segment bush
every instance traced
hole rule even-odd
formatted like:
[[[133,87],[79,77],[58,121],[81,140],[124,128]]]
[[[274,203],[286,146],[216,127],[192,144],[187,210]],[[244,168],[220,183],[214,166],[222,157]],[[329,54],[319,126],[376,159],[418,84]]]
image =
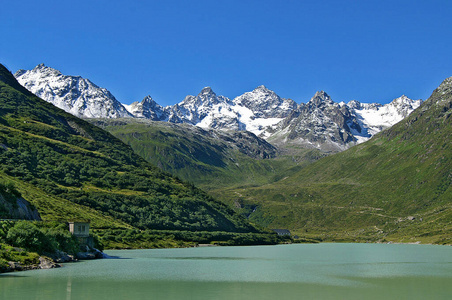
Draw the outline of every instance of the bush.
[[[8,195],[10,195],[17,198],[21,197],[21,193],[17,190],[15,186],[12,182],[4,181],[0,181],[0,193],[4,193]]]
[[[0,259],[0,273],[4,272],[9,266],[8,262],[5,259],[1,258]]]
[[[0,243],[6,243],[6,240],[7,234],[9,230],[13,225],[14,223],[11,221],[0,221]]]
[[[63,230],[60,228],[51,228],[46,230],[45,228],[44,233],[48,239],[54,242],[55,249],[65,252],[69,254],[76,254],[79,250],[79,243],[76,237],[71,234],[68,230]]]
[[[33,224],[30,222],[25,221],[21,221],[16,223],[13,227],[9,229],[8,233],[6,238],[8,243],[17,247],[23,248],[27,250],[39,253],[50,252],[54,252],[56,248],[56,244],[55,240],[50,238],[47,236]]]
[[[26,265],[37,264],[39,263],[39,254],[32,252],[28,252],[22,249],[18,249],[7,245],[0,244],[0,273],[5,270],[9,267],[7,261],[13,261],[18,262],[22,265]]]

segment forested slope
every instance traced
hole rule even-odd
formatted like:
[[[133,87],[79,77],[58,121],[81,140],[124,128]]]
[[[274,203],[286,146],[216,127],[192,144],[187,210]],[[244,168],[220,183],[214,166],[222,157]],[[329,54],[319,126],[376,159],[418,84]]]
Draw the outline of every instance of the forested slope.
[[[213,199],[202,191],[167,174],[154,167],[133,152],[131,148],[105,131],[71,115],[38,98],[19,85],[10,72],[0,64],[0,175],[10,181],[17,181],[17,186],[22,195],[28,195],[27,199],[37,207],[44,219],[48,218],[66,220],[72,217],[67,207],[81,208],[86,207],[86,212],[95,211],[97,215],[102,215],[113,218],[122,224],[144,229],[196,230],[242,232],[257,231],[254,227],[223,204]],[[53,211],[51,203],[57,202],[63,198],[65,202],[58,211]],[[102,225],[94,218],[94,227]],[[45,195],[49,195],[49,201],[44,200]],[[31,186],[34,192],[28,192]]]

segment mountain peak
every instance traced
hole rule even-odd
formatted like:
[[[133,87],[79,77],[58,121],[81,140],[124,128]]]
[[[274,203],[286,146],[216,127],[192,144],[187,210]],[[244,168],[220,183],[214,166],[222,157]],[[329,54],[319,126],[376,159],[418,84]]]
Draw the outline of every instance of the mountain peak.
[[[415,100],[411,99],[405,95],[403,95],[391,101],[388,105],[396,107],[399,111],[403,111],[407,110],[411,111],[411,110],[416,108],[424,101],[420,100]],[[409,114],[409,112],[407,111],[403,113],[403,117]]]
[[[167,116],[164,111],[163,107],[162,107],[154,101],[150,95],[148,95],[140,102],[136,101],[129,105],[123,105],[131,115],[136,118],[142,118],[149,119],[155,121],[160,121],[166,118]]]
[[[65,76],[55,69],[40,64],[28,72],[22,70],[15,75],[19,82],[35,94],[75,115],[88,118],[97,117],[105,117],[109,118],[126,117],[146,118],[151,120],[193,124],[205,128],[247,130],[269,137],[274,129],[265,130],[277,123],[284,121],[278,128],[282,130],[294,130],[289,139],[300,137],[314,144],[323,139],[325,132],[335,138],[328,141],[342,149],[356,142],[362,142],[372,135],[396,123],[420,105],[421,100],[412,100],[403,95],[388,105],[359,103],[355,100],[348,103],[335,103],[325,91],[317,91],[307,104],[297,105],[293,100],[281,98],[273,91],[262,85],[231,100],[214,92],[210,86],[203,87],[197,96],[187,95],[182,102],[164,108],[157,104],[149,95],[140,101],[127,105],[122,105],[107,91],[78,76]],[[452,78],[447,78],[438,90],[452,93]],[[301,136],[297,133],[307,131],[317,134],[309,136]],[[326,132],[318,128],[327,128]]]
[[[216,95],[213,91],[211,87],[209,86],[207,87],[205,87],[201,90],[200,95],[207,95],[211,94]]]
[[[444,94],[449,93],[452,91],[452,77],[449,77],[444,80],[437,89],[437,91],[444,95]]]
[[[97,86],[90,81],[79,76],[74,76],[64,75],[58,70],[48,67],[41,63],[33,69],[28,71],[20,70],[14,75],[18,82],[31,92],[58,107],[76,116],[89,118],[98,117],[114,118],[131,116],[120,102],[107,90]]]
[[[412,100],[405,95],[403,95],[393,100],[391,103],[395,103],[393,104],[399,103],[401,104],[411,102]]]
[[[258,86],[258,87],[254,89],[254,91],[258,91],[271,92],[265,85],[262,85]]]
[[[58,71],[57,70],[47,66],[43,63],[39,64],[31,70],[36,71],[48,70],[47,69]]]
[[[314,96],[315,97],[319,97],[323,99],[329,99],[330,97],[326,92],[322,90],[323,91],[317,91]]]
[[[361,103],[359,101],[355,100],[350,100],[352,101],[349,101],[346,105],[351,108],[355,109],[359,109],[361,107]]]
[[[314,96],[314,97],[308,102],[317,106],[322,104],[324,103],[328,104],[332,104],[334,103],[331,99],[331,98],[326,92],[322,91],[317,91]]]
[[[39,76],[48,76],[52,75],[55,76],[64,75],[58,70],[47,66],[43,63],[39,64],[34,68],[30,71],[30,75],[31,73],[38,74],[42,74]],[[25,70],[20,70],[14,75],[17,77],[23,74],[28,71],[22,72]]]
[[[155,102],[151,96],[149,95],[148,95],[140,102],[143,104],[149,103],[147,104],[153,103]]]

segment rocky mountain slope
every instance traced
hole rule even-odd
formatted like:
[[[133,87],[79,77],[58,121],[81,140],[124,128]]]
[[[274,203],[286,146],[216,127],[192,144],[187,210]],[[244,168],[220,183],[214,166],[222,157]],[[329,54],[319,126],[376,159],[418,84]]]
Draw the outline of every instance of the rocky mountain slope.
[[[296,104],[293,100],[281,98],[263,85],[232,100],[224,96],[217,95],[210,87],[206,87],[196,96],[189,95],[181,102],[164,108],[158,104],[148,95],[142,101],[126,105],[121,104],[105,89],[97,87],[88,80],[80,77],[62,75],[59,71],[45,66],[42,64],[30,71],[20,70],[14,74],[18,81],[29,90],[45,100],[77,116],[87,118],[117,118],[124,117],[143,118],[155,121],[164,121],[174,123],[185,123],[209,129],[249,131],[280,146],[295,145],[303,147],[314,148],[329,152],[343,151],[353,145],[366,141],[376,133],[395,124],[420,105],[421,100],[412,100],[403,96],[386,105],[376,104],[362,104],[357,101],[336,103],[324,92],[319,92],[307,103]]]
[[[298,145],[308,148],[315,148],[330,152],[338,152],[368,140],[377,133],[395,124],[408,115],[423,102],[419,100],[411,100],[405,96],[395,99],[390,103],[385,105],[377,104],[362,104],[355,100],[348,103],[335,103],[326,92],[320,91],[306,104],[302,103],[287,117],[272,128],[268,128],[268,141],[277,145]]]
[[[14,219],[37,220],[41,220],[39,213],[29,202],[24,199],[14,186],[10,183],[8,184],[0,181],[0,219]]]
[[[92,118],[97,117],[108,118],[133,117],[124,107],[109,91],[94,84],[90,81],[79,76],[70,76],[64,75],[59,71],[41,64],[29,71],[23,70],[17,71],[14,75],[19,82],[32,93],[62,109],[78,117]]]

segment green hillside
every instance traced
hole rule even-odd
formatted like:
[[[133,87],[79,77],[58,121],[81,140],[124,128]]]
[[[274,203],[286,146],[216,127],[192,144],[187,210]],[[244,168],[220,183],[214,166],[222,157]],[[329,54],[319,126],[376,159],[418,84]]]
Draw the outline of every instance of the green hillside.
[[[225,188],[255,186],[269,183],[280,179],[281,174],[290,173],[323,156],[318,150],[300,150],[294,155],[282,155],[272,145],[248,132],[234,132],[208,131],[195,126],[136,119],[99,119],[89,121],[114,135],[125,143],[131,146],[134,151],[148,161],[166,171],[184,180],[191,182],[207,191],[219,190],[215,198],[222,198],[221,190]]]
[[[253,204],[259,208],[249,217],[253,221],[265,226],[276,228],[288,228],[303,236],[316,236],[328,240],[337,240],[352,241],[356,240],[452,243],[452,78],[446,79],[424,104],[407,118],[391,128],[380,133],[369,141],[338,154],[323,158],[295,173],[287,176],[276,183],[248,189],[231,189],[221,191],[227,197]]]
[[[159,170],[134,153],[131,148],[101,129],[71,115],[38,98],[19,85],[10,72],[0,64],[0,180],[12,182],[25,199],[37,207],[43,219],[64,221],[75,218],[90,218],[94,228],[114,227],[167,230],[246,232],[258,232],[255,228],[225,205],[215,200],[202,191]]]

